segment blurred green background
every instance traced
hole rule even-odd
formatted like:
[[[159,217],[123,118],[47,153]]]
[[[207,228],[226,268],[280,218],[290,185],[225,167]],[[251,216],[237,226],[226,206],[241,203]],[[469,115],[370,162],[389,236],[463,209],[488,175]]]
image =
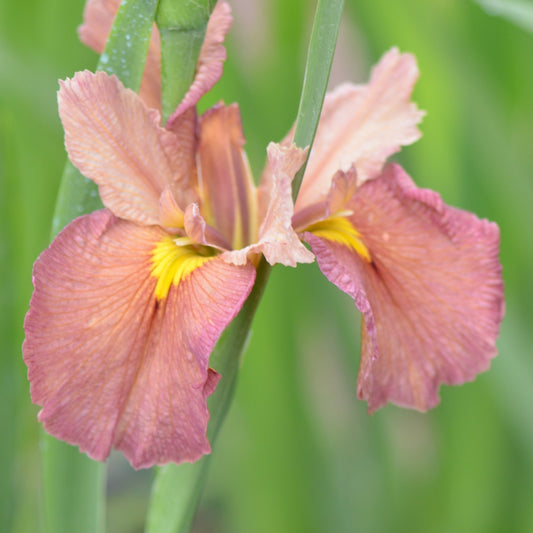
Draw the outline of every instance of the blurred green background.
[[[423,138],[398,158],[419,185],[438,190],[447,202],[499,222],[502,234],[501,256],[506,286],[507,312],[498,346],[500,354],[489,371],[463,387],[442,389],[442,405],[425,415],[390,407],[368,417],[365,404],[355,399],[359,352],[359,316],[349,299],[327,282],[314,264],[293,269],[276,267],[256,317],[235,400],[214,452],[209,479],[195,525],[195,532],[233,533],[294,532],[532,532],[533,528],[533,353],[530,334],[533,309],[533,37],[523,16],[521,27],[482,8],[498,2],[457,0],[347,0],[332,82],[367,80],[370,67],[391,45],[416,54],[422,74],[414,98],[428,113],[422,125]],[[96,55],[80,44],[75,31],[81,20],[84,0],[0,0],[0,428],[0,530],[15,533],[38,532],[40,517],[40,479],[38,409],[30,403],[25,367],[21,358],[22,324],[32,290],[31,267],[38,254],[47,246],[54,203],[65,159],[61,128],[56,109],[57,79],[96,65]],[[314,3],[307,0],[231,0],[235,21],[228,40],[228,57],[224,77],[202,107],[221,99],[240,102],[250,159],[256,178],[260,177],[267,143],[284,135],[296,116]],[[133,472],[119,455],[109,460],[107,524],[111,533],[142,532],[152,472]]]

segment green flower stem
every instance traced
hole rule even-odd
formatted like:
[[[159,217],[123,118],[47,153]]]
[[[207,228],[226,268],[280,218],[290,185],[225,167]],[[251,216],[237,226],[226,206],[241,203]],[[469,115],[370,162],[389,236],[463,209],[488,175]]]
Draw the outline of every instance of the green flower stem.
[[[302,92],[297,117],[294,138],[294,143],[301,148],[309,146],[309,155],[316,131],[326,91],[337,40],[344,0],[318,0],[312,31],[309,48]],[[301,184],[307,163],[307,159],[296,175],[292,183],[293,197],[295,202]]]
[[[208,21],[217,0],[160,0],[156,17],[156,21],[161,38],[162,110],[163,122],[166,122],[181,101],[191,85],[194,78],[198,58],[205,35]]]
[[[315,134],[326,90],[342,12],[343,0],[319,0],[311,38],[303,90],[298,113],[294,142],[300,147],[311,146]],[[167,465],[159,469],[154,484],[145,533],[187,533],[190,529],[205,480],[210,457],[205,455],[201,460],[193,464]],[[256,282],[253,290],[239,314],[221,336],[210,359],[211,366],[221,373],[222,377],[214,394],[209,398],[210,420],[207,433],[211,443],[213,445],[232,398],[240,361],[249,333],[253,317],[265,287],[271,268],[263,259],[258,269]],[[178,75],[187,57],[183,51],[182,56],[177,58],[174,66],[167,65],[168,74],[163,74],[163,117],[168,118],[188,88],[192,79],[175,81],[170,76]],[[176,34],[168,37],[169,57],[173,46],[182,46],[183,41],[192,37],[198,40],[198,50],[201,45],[199,29],[193,14],[189,20],[195,21],[187,26],[180,19],[180,25],[171,25]],[[162,37],[169,34],[163,32],[161,9],[169,0],[162,0],[157,20]],[[304,164],[295,181],[294,196],[297,194],[305,168]],[[169,83],[179,88],[175,93],[164,86]],[[193,72],[195,62],[186,67]]]
[[[159,468],[152,490],[152,497],[147,520],[146,533],[187,533],[190,529],[206,477],[210,456],[205,456],[195,463],[178,465],[172,464]],[[258,267],[254,287],[240,312],[224,332],[215,347],[210,359],[210,366],[217,370],[222,376],[215,391],[208,401],[210,416],[207,434],[211,444],[213,446],[220,428],[230,406],[241,360],[249,334],[252,321],[262,295],[271,270],[270,266],[263,258]]]
[[[105,503],[105,465],[91,460],[75,448],[48,435],[43,433],[42,442],[44,518],[44,529],[46,533],[94,533],[104,531]],[[139,90],[158,0],[130,0],[122,3],[118,13],[104,53],[97,68],[118,76],[126,87]],[[62,179],[51,231],[52,238],[73,219],[102,207],[97,188],[93,182],[83,177],[71,163],[67,162]]]

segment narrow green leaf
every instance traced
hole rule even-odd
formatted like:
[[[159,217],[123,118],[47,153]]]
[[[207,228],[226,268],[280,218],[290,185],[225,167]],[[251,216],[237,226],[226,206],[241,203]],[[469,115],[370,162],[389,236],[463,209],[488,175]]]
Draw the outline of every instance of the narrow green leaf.
[[[194,464],[167,465],[159,469],[153,486],[151,502],[147,519],[146,533],[187,533],[190,529],[202,491],[208,468],[210,456],[205,456]],[[254,315],[260,301],[271,270],[270,266],[263,258],[258,267],[255,285],[239,314],[223,333],[210,357],[210,366],[219,372],[222,377],[215,391],[208,401],[210,416],[207,434],[211,444],[213,446],[232,399],[242,354],[245,348]]]
[[[294,139],[295,144],[302,148],[311,147],[316,131],[326,91],[337,40],[344,0],[318,0],[311,36],[303,86],[297,118]],[[294,201],[295,200],[301,184],[307,163],[306,161],[295,177],[292,185]]]
[[[197,61],[204,38],[208,21],[217,0],[160,0],[156,18],[157,25],[161,36],[161,65],[162,87],[162,111],[163,121],[164,123],[176,108],[191,85],[194,78]]]
[[[47,533],[94,533],[104,531],[105,465],[93,461],[71,446],[43,433],[42,446],[44,501],[44,526]],[[125,86],[137,90],[140,86],[158,0],[131,0],[122,2],[104,52],[97,68],[118,76]],[[51,232],[52,238],[67,224],[76,217],[102,207],[96,185],[81,175],[77,169],[67,160],[60,188]]]

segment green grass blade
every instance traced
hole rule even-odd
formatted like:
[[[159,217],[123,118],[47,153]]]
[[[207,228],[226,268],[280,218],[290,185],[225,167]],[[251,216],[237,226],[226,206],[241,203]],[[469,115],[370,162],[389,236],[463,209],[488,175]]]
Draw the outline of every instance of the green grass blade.
[[[297,118],[294,139],[295,144],[300,147],[311,147],[316,131],[326,91],[337,40],[344,0],[318,0],[317,7],[310,42],[303,86]],[[295,200],[300,187],[307,162],[306,161],[295,177],[293,183],[293,197]]]
[[[95,462],[81,453],[75,448],[44,433],[41,444],[43,463],[45,532],[49,533],[76,532],[90,533],[104,531],[105,509],[105,483],[106,473],[104,464]]]

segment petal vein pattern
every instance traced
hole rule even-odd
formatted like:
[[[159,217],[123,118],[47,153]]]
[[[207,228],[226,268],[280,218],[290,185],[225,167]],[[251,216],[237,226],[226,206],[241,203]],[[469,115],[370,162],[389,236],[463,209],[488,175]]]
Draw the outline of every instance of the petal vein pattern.
[[[210,259],[209,255],[201,255],[198,247],[187,237],[177,238],[167,235],[158,243],[152,253],[152,264],[151,274],[157,278],[155,294],[158,301],[166,297],[171,285],[177,285],[189,275],[197,268]],[[214,251],[210,252],[208,248],[204,251],[213,257]]]
[[[35,291],[25,323],[26,337],[23,347],[24,358],[29,370],[32,400],[43,407],[39,417],[48,432],[79,447],[94,459],[104,460],[112,446],[121,450],[135,468],[173,462],[193,461],[211,450],[206,435],[208,415],[206,399],[214,390],[219,376],[208,365],[209,356],[220,334],[237,313],[253,286],[255,270],[252,264],[236,267],[214,257],[194,269],[176,285],[171,285],[165,298],[158,300],[155,294],[157,279],[152,275],[153,249],[168,236],[162,229],[153,226],[145,227],[116,218],[107,209],[79,218],[67,227],[37,261],[34,272]]]
[[[497,225],[478,218],[472,214],[446,206],[437,194],[431,191],[418,189],[398,165],[389,165],[381,176],[364,184],[358,189],[349,205],[352,214],[348,219],[360,234],[372,260],[368,262],[358,253],[343,243],[306,232],[305,237],[316,256],[319,266],[328,279],[353,298],[364,319],[361,365],[358,381],[358,396],[367,401],[371,412],[388,402],[425,411],[439,403],[438,390],[440,384],[458,384],[473,380],[477,373],[488,369],[491,358],[496,355],[495,343],[504,312],[503,285],[499,260],[499,231]]]

